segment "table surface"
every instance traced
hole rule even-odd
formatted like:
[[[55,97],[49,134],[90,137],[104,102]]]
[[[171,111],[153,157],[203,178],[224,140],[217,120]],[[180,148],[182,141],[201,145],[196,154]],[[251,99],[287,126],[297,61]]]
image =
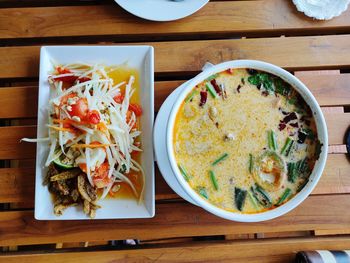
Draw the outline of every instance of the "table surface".
[[[0,262],[79,262],[86,259],[90,262],[184,261],[271,262],[292,262],[296,251],[318,249],[350,249],[350,164],[344,153],[344,135],[350,123],[350,10],[330,21],[315,21],[297,12],[290,0],[222,1],[212,1],[200,11],[190,17],[178,21],[162,23],[146,21],[132,16],[120,8],[111,0],[0,0],[0,198]],[[157,111],[164,100],[177,86],[198,73],[206,60],[215,63],[235,59],[259,59],[276,64],[294,73],[309,87],[322,107],[328,125],[330,152],[324,173],[314,192],[299,207],[282,217],[266,222],[245,224],[227,221],[214,216],[201,209],[186,202],[176,195],[166,184],[157,169],[156,174],[156,216],[151,219],[78,221],[36,221],[33,216],[34,198],[34,172],[35,144],[18,143],[21,137],[35,137],[37,103],[39,50],[41,45],[80,44],[148,44],[155,47],[155,107]],[[135,247],[114,240],[137,239],[141,242]]]

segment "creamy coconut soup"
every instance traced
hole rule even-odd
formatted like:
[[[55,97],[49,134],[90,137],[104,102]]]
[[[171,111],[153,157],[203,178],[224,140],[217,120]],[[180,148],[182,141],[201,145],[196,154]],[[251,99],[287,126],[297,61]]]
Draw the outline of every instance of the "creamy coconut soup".
[[[213,75],[192,89],[183,102],[177,114],[175,123],[173,140],[175,157],[178,164],[179,170],[193,190],[210,203],[218,207],[229,211],[247,213],[256,213],[265,211],[281,205],[289,200],[305,186],[320,152],[321,146],[317,138],[316,126],[310,109],[300,95],[287,83],[280,78],[264,72],[251,69],[230,69],[223,72]]]

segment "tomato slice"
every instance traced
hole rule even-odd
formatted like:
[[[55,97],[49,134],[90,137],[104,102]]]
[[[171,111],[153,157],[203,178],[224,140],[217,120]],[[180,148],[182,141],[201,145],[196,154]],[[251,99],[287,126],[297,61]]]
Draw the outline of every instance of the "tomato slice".
[[[118,94],[113,98],[116,103],[121,104],[122,103],[124,99],[124,95],[123,95],[120,93]]]
[[[101,119],[99,114],[98,111],[94,110],[90,111],[89,110],[87,117],[88,122],[92,124],[96,124],[100,123],[100,119]]]
[[[111,181],[110,177],[109,179],[108,177],[109,167],[108,162],[104,162],[101,166],[96,169],[93,174],[93,181],[97,188],[102,188],[107,186]]]
[[[70,93],[62,97],[60,102],[62,106],[63,105],[68,103],[67,102],[69,98],[73,98],[77,96],[77,93],[73,92],[74,93]]]
[[[80,98],[76,103],[70,106],[71,108],[71,109],[67,111],[72,115],[70,116],[76,116],[80,118],[82,121],[87,116],[88,112],[88,104],[86,99],[84,98]]]
[[[134,112],[136,116],[141,116],[143,111],[142,112],[142,107],[138,104],[134,103],[130,103],[129,106],[129,110],[130,110]]]

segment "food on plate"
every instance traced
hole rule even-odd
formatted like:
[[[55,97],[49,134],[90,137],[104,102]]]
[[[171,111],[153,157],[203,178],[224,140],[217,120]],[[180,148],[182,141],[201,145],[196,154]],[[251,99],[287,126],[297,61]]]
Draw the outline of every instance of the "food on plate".
[[[306,185],[321,150],[321,145],[318,139],[315,121],[311,110],[299,93],[289,84],[278,77],[265,72],[252,69],[237,68],[224,71],[213,75],[194,87],[183,101],[177,113],[173,133],[174,154],[180,173],[196,193],[206,201],[224,210],[240,213],[257,213],[276,208],[291,199]]]
[[[142,109],[139,103],[138,75],[136,71],[123,67],[109,67],[101,65],[69,64],[69,65],[56,65],[48,80],[50,87],[50,98],[48,106],[49,117],[47,126],[48,130],[49,152],[45,165],[49,168],[44,182],[53,195],[55,215],[61,215],[66,208],[73,205],[83,206],[83,212],[93,218],[99,206],[97,201],[106,197],[126,198],[135,198],[139,201],[143,199],[144,175],[140,162],[141,142],[140,119],[142,115]]]

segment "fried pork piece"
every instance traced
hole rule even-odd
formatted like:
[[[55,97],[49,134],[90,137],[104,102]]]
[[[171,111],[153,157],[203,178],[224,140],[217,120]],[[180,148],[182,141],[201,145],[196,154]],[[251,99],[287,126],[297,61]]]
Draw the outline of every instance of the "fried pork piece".
[[[83,199],[88,201],[91,202],[95,201],[97,199],[97,195],[96,191],[87,181],[84,174],[80,174],[82,175],[79,175],[77,180],[78,186],[78,190]]]
[[[43,184],[44,185],[48,185],[50,181],[50,179],[51,177],[56,175],[60,173],[59,172],[53,163],[51,163],[48,168],[48,171],[44,179]]]
[[[81,169],[73,169],[61,171],[53,164],[50,164],[48,172],[45,178],[45,183],[49,185],[49,190],[54,196],[54,213],[58,216],[63,214],[64,210],[71,206],[82,205],[84,213],[88,215],[92,218],[94,218],[96,214],[96,209],[101,208],[95,202],[97,199],[97,193],[95,188],[91,186],[87,180],[86,175],[79,170]]]
[[[57,181],[62,181],[74,178],[81,172],[79,169],[70,169],[72,170],[68,170],[61,173],[56,174],[50,177],[50,181],[52,182]]]

